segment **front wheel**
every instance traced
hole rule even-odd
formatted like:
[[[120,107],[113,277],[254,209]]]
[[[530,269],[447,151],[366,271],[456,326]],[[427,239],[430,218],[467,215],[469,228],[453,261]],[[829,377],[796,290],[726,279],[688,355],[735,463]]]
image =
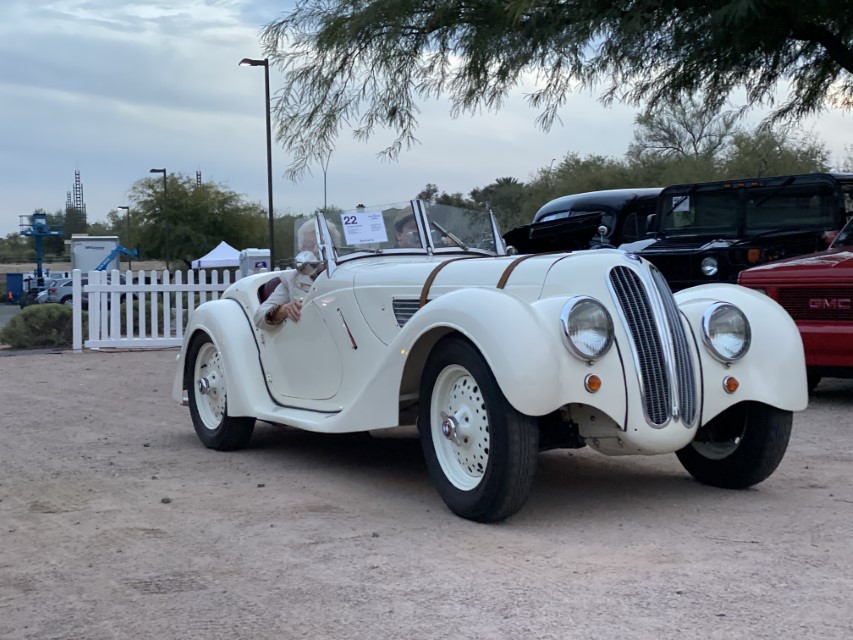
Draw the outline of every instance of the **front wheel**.
[[[732,489],[742,489],[758,484],[770,476],[778,466],[786,451],[792,429],[793,413],[757,402],[743,402],[729,408],[699,429],[693,442],[677,452],[677,457],[686,470],[698,481],[711,486]]]
[[[195,430],[202,443],[209,448],[222,451],[239,449],[247,446],[252,434],[256,419],[247,417],[231,417],[227,413],[226,372],[221,353],[208,335],[202,334],[193,339],[187,355],[187,365],[185,371],[185,386],[188,392],[190,412]]]
[[[428,469],[440,495],[449,508],[461,517],[480,522],[500,521],[516,513],[524,504],[529,494],[536,468],[538,453],[538,432],[535,420],[518,412],[507,401],[482,355],[466,339],[451,337],[438,342],[428,360],[421,379],[418,427]]]

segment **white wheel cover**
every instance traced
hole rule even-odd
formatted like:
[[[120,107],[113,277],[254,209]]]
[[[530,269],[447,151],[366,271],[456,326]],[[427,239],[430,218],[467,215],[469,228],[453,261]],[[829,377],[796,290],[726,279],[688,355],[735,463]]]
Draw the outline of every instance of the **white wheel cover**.
[[[437,377],[430,401],[430,426],[433,444],[438,461],[445,476],[452,485],[463,491],[470,491],[477,487],[482,479],[488,464],[490,441],[489,424],[484,397],[477,381],[463,366],[453,364],[444,368]]]
[[[192,391],[195,395],[195,401],[198,412],[204,427],[212,431],[219,427],[226,411],[226,394],[224,365],[220,353],[214,344],[206,343],[201,348],[196,359],[193,375],[193,387]],[[198,385],[204,378],[208,383],[208,393],[202,393]]]

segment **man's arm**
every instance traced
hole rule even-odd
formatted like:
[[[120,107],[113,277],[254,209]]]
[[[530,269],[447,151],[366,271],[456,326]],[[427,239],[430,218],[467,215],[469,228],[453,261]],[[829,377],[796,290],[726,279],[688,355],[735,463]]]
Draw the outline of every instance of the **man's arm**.
[[[288,270],[280,276],[280,283],[266,301],[260,305],[253,318],[257,328],[265,329],[282,324],[287,318],[296,322],[300,321],[302,304],[300,299],[294,299],[292,290],[294,282],[298,274],[295,270]]]

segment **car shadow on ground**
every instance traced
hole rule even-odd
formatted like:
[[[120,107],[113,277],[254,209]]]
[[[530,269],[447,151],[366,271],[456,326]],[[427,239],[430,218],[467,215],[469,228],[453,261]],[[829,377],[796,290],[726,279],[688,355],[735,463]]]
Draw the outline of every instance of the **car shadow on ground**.
[[[809,403],[824,401],[828,401],[846,403],[853,403],[853,379],[824,378],[809,396]]]
[[[673,453],[661,456],[608,458],[588,449],[552,451],[540,454],[536,476],[528,503],[514,520],[541,519],[558,521],[597,514],[607,519],[618,513],[620,518],[641,517],[663,503],[676,510],[694,508],[697,499],[714,503],[741,492],[722,491],[696,483],[680,466]],[[315,476],[328,474],[328,478],[345,478],[350,487],[362,487],[365,495],[375,496],[378,491],[392,498],[396,496],[419,499],[438,507],[442,505],[429,477],[420,443],[417,439],[375,438],[365,434],[322,434],[272,426],[259,422],[249,447],[240,455],[250,456],[268,470],[285,467]]]

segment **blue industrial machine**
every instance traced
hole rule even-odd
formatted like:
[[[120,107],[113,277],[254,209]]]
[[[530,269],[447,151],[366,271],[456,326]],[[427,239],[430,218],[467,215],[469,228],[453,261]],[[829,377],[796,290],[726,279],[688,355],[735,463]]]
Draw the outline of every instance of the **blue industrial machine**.
[[[43,238],[53,236],[61,236],[63,230],[49,227],[46,213],[36,212],[29,216],[20,216],[20,235],[34,238],[36,261],[36,267],[33,280],[24,280],[23,289],[18,299],[19,304],[22,308],[34,302],[38,293],[45,288],[44,274],[42,264],[44,253]]]
[[[119,255],[125,255],[134,258],[138,258],[138,249],[128,249],[118,244],[104,259],[95,269],[97,271],[104,271],[110,263]]]

